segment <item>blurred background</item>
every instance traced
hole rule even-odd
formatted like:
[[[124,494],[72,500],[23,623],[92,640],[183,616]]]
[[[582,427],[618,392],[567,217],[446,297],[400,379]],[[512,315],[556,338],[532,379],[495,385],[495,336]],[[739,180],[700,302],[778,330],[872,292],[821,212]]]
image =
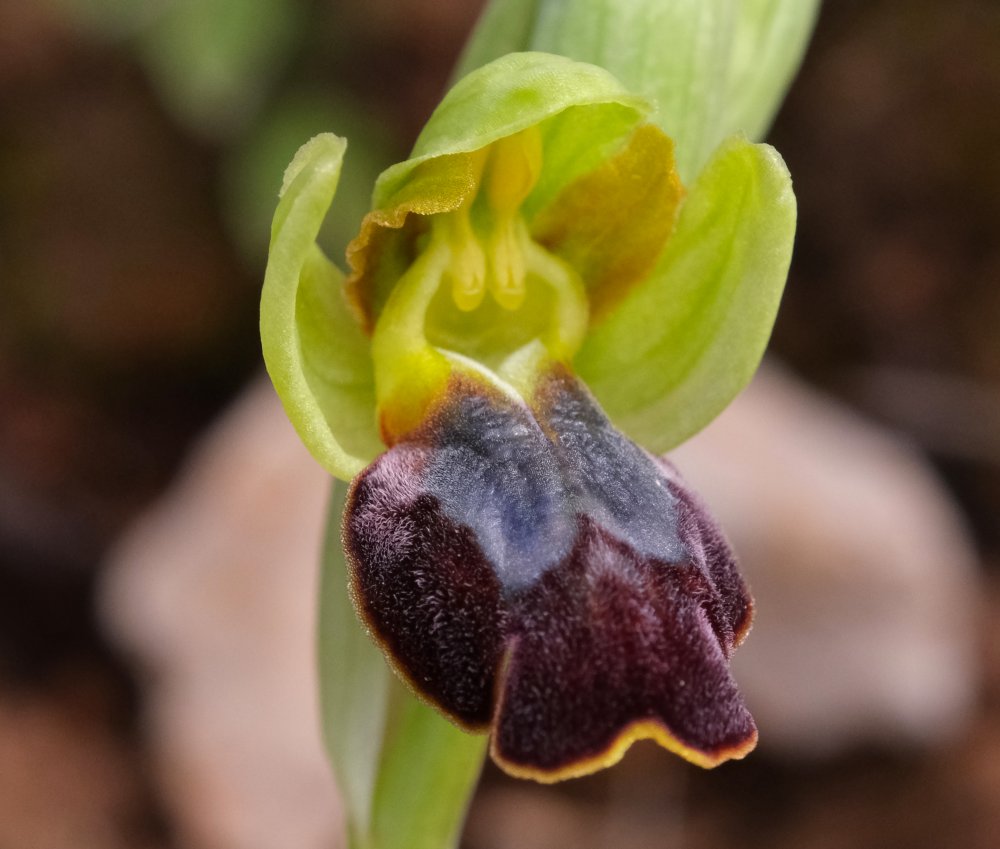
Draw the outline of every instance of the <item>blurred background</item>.
[[[441,93],[481,0],[211,0],[4,0],[0,5],[0,848],[5,849],[266,849],[339,846],[336,799],[311,730],[308,619],[324,483],[302,457],[282,454],[289,437],[266,389],[250,389],[262,371],[256,321],[270,219],[284,166],[309,135],[331,129],[351,139],[346,171],[326,238],[335,255],[353,234],[377,171],[404,154]],[[705,774],[641,744],[614,771],[548,788],[509,780],[488,765],[468,823],[466,849],[605,847],[992,847],[1000,833],[1000,149],[1000,8],[995,0],[837,0],[824,5],[814,40],[769,139],[789,162],[801,210],[796,252],[771,351],[784,363],[709,441],[691,448],[692,478],[704,485],[745,557],[762,613],[739,672],[762,727],[761,749],[745,762]],[[247,682],[270,664],[281,668],[286,622],[305,651],[259,694]],[[250,527],[274,541],[272,562],[261,565],[225,543]],[[848,476],[840,493],[827,486],[824,459]],[[239,405],[207,444],[200,438],[237,397]],[[730,481],[716,458],[741,467],[743,453],[749,479]],[[249,467],[262,494],[254,503],[241,483]],[[210,572],[240,561],[242,572]]]

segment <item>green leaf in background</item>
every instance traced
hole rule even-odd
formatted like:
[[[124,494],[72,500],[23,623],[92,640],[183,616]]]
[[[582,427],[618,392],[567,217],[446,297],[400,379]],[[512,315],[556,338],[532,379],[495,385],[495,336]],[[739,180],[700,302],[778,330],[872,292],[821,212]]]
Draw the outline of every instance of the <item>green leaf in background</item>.
[[[721,147],[694,184],[681,210],[676,230],[652,275],[591,331],[573,364],[613,421],[632,438],[657,454],[667,451],[705,426],[736,396],[756,371],[769,337],[787,274],[795,232],[796,208],[790,177],[780,156],[770,147],[734,138]]]
[[[337,202],[325,219],[318,240],[329,257],[343,257],[348,242],[357,234],[358,223],[369,209],[372,186],[379,173],[392,162],[383,124],[359,103],[338,92],[298,88],[287,93],[267,108],[224,160],[222,178],[222,201],[228,227],[249,265],[256,269],[266,254],[268,233],[283,170],[305,140],[335,127],[341,136],[351,140],[350,155],[345,157],[337,190]]]
[[[155,25],[140,36],[138,49],[153,80],[167,104],[187,123],[207,135],[223,135],[247,121],[255,113],[295,42],[302,19],[302,9],[298,0],[171,0]]]
[[[349,598],[347,567],[339,535],[348,486],[335,480],[329,511],[320,590],[319,643],[320,693],[324,737],[343,799],[351,849],[449,849],[457,844],[466,809],[483,762],[487,736],[465,734],[432,709],[414,698],[389,670],[379,650],[358,620]]]
[[[675,140],[680,176],[690,182],[722,139],[740,131],[757,140],[766,130],[801,59],[816,15],[820,0],[492,0],[475,32],[458,67],[461,75],[511,50],[542,50],[605,66],[629,89],[650,99],[659,108],[654,119]]]
[[[254,115],[270,91],[271,85],[296,46],[304,21],[305,4],[300,0],[53,0],[78,26],[98,37],[114,39],[128,38],[165,103],[179,120],[207,137],[223,137],[244,126]]]

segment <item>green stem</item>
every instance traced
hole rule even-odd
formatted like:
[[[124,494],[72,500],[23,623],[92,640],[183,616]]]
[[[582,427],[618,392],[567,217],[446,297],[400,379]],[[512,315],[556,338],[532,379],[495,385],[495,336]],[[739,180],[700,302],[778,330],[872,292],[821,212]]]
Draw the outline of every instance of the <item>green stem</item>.
[[[343,799],[350,849],[455,849],[468,805],[485,756],[487,736],[466,734],[417,699],[393,675],[356,616],[348,594],[349,569],[341,542],[341,521],[349,486],[335,480],[328,515],[320,593],[319,640],[319,682],[324,738]]]

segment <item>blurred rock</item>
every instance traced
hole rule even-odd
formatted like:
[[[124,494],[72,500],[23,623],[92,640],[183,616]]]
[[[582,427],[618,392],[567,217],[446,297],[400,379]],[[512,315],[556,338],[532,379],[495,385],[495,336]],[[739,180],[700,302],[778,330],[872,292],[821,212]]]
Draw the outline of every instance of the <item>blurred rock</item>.
[[[675,452],[674,460],[719,516],[739,555],[757,601],[757,616],[750,637],[734,658],[734,667],[760,727],[761,745],[817,754],[869,743],[933,744],[956,735],[972,710],[976,687],[975,644],[979,592],[973,549],[955,508],[921,457],[900,441],[773,366],[763,368],[749,389],[703,432]]]
[[[742,556],[758,601],[757,625],[735,662],[761,728],[762,746],[815,754],[861,743],[932,744],[957,729],[971,703],[975,678],[971,652],[976,590],[970,546],[946,497],[918,457],[890,437],[771,367],[714,425],[675,454],[683,471],[714,506]],[[312,635],[317,558],[328,479],[302,448],[269,387],[254,386],[198,450],[170,496],[121,543],[109,572],[105,610],[108,627],[151,674],[148,720],[160,776],[184,844],[199,849],[307,849],[330,845],[338,825],[335,789],[324,762],[317,724]]]
[[[641,741],[630,749],[628,756],[612,770],[550,786],[515,780],[488,765],[466,825],[463,843],[476,849],[647,849],[670,847],[693,848],[687,832],[688,802],[688,776],[697,769],[676,758],[669,758],[651,741]]]
[[[127,535],[111,559],[105,593],[105,621],[113,636],[133,654],[150,679],[147,720],[161,788],[178,828],[178,845],[199,849],[327,849],[338,845],[339,813],[336,790],[321,747],[313,665],[317,567],[328,478],[302,448],[271,390],[262,383],[251,389],[203,443],[165,501]]]

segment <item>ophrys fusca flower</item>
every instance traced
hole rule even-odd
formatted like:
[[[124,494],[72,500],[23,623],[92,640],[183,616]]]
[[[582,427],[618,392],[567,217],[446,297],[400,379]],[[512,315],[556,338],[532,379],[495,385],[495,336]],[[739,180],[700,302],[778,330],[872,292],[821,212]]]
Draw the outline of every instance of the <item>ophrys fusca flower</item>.
[[[306,445],[333,475],[353,481],[343,525],[355,606],[391,664],[414,691],[468,730],[491,730],[493,759],[512,774],[554,781],[616,762],[634,739],[651,738],[703,767],[747,753],[757,732],[728,670],[728,658],[749,627],[751,602],[720,529],[670,464],[656,456],[707,423],[748,381],[763,351],[788,267],[795,204],[786,170],[774,150],[735,138],[724,144],[685,194],[674,168],[672,142],[649,118],[649,107],[597,67],[539,53],[509,55],[469,75],[452,89],[428,123],[409,159],[383,173],[343,275],[314,242],[335,189],[344,143],[324,135],[305,145],[289,168],[272,234],[272,251],[262,304],[262,340],[271,377]]]

